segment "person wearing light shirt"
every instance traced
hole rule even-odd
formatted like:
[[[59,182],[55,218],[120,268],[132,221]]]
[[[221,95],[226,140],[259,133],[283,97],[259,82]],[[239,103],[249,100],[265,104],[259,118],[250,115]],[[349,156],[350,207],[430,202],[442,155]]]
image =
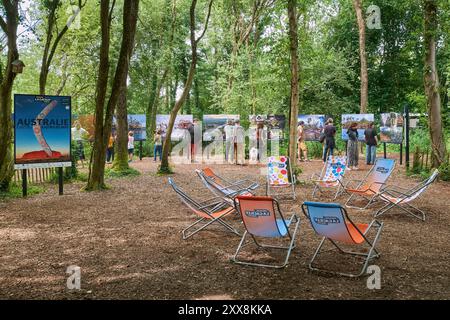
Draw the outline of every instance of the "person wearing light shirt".
[[[234,127],[231,119],[229,119],[224,127],[225,139],[225,160],[229,162],[229,163],[233,163],[234,161],[234,151],[233,153],[234,145],[233,137]]]
[[[240,121],[238,119],[235,123],[234,130],[233,129],[234,146],[236,162],[236,164],[240,165],[244,165],[245,159],[244,153],[245,147],[245,137],[244,128],[240,125]]]
[[[76,145],[76,152],[80,161],[81,161],[82,167],[84,167],[85,154],[84,151],[84,143],[85,137],[89,134],[86,130],[82,128],[80,122],[79,124],[79,120],[74,122],[74,126],[75,127],[71,128],[72,141],[73,139]]]

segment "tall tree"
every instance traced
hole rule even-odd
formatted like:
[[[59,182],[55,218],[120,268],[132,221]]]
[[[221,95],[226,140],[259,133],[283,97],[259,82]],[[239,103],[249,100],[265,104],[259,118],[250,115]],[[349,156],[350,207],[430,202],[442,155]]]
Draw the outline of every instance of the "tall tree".
[[[40,71],[39,80],[39,90],[41,95],[45,95],[48,76],[51,64],[56,51],[61,40],[66,33],[68,31],[76,16],[85,5],[87,0],[83,4],[82,0],[78,0],[78,11],[74,12],[72,17],[60,31],[56,33],[56,37],[54,41],[55,31],[57,31],[58,15],[58,10],[62,4],[62,0],[51,0],[49,1],[44,1],[44,5],[48,11],[46,13],[48,17],[47,20],[47,26],[45,42]]]
[[[105,188],[104,177],[106,150],[111,131],[113,115],[122,90],[126,90],[126,82],[128,73],[130,57],[132,50],[136,28],[138,12],[139,0],[129,0],[123,3],[123,26],[121,47],[110,95],[105,108],[108,81],[109,59],[110,35],[112,12],[114,8],[115,0],[114,1],[110,10],[110,0],[102,0],[100,7],[101,35],[100,60],[97,83],[95,135],[92,156],[92,163],[90,167],[89,177],[86,190],[97,190]]]
[[[361,0],[353,0],[353,4],[356,14],[358,27],[359,37],[359,43],[360,65],[360,78],[361,82],[360,103],[360,113],[367,113],[368,99],[368,76],[367,63],[366,46],[365,21],[363,16]]]
[[[424,0],[424,44],[425,50],[424,73],[423,77],[424,81],[425,92],[427,99],[427,103],[432,154],[432,165],[435,169],[445,161],[446,147],[444,140],[442,124],[440,89],[439,80],[436,64],[436,42],[438,27],[438,6],[436,0]]]
[[[7,39],[7,47],[8,49],[5,69],[0,65],[0,191],[8,191],[13,174],[12,155],[11,145],[12,139],[11,114],[12,114],[11,97],[14,80],[16,76],[12,68],[12,63],[19,58],[19,54],[17,46],[17,30],[19,21],[18,6],[18,1],[2,0],[3,7],[6,17],[5,19],[0,15],[0,26]]]
[[[290,122],[289,131],[290,131],[289,138],[289,156],[293,164],[296,163],[297,155],[296,145],[297,139],[297,129],[299,97],[299,85],[298,40],[297,8],[297,0],[289,0],[288,4],[289,31],[290,55],[291,82],[290,103]]]
[[[159,171],[161,173],[166,173],[170,172],[169,161],[169,154],[171,143],[171,137],[176,117],[187,97],[191,88],[197,64],[197,48],[198,44],[205,34],[208,26],[213,0],[209,1],[208,10],[203,30],[197,39],[195,33],[196,26],[195,11],[197,0],[192,0],[190,8],[190,32],[191,54],[191,62],[187,78],[181,96],[176,102],[170,113],[170,117],[168,127],[166,133],[166,138],[163,146],[162,159]]]

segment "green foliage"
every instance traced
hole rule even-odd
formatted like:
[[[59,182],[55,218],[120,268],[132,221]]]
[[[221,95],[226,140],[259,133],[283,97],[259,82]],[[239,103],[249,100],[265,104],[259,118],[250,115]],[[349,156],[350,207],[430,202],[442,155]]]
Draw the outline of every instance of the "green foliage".
[[[105,178],[130,178],[136,177],[140,175],[140,172],[135,169],[131,168],[124,170],[117,171],[113,169],[108,168],[106,169],[105,170]]]
[[[442,164],[439,168],[439,172],[440,172],[439,178],[444,181],[450,181],[450,161],[447,160],[447,161]]]
[[[0,192],[0,200],[12,199],[17,198],[21,198],[22,196],[22,186],[14,183],[13,182],[10,186],[10,187],[8,192]],[[27,187],[27,192],[28,196],[36,195],[45,192],[46,188],[42,185],[37,185],[29,184]]]

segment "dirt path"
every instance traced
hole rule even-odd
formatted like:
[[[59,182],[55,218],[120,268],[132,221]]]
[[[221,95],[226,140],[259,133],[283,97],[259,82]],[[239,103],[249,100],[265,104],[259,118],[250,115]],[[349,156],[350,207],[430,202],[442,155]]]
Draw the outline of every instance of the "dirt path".
[[[156,164],[146,159],[132,164],[144,174],[136,178],[109,181],[112,190],[92,193],[80,192],[81,184],[65,185],[65,196],[57,196],[56,186],[52,186],[48,192],[25,200],[19,199],[0,203],[0,299],[7,299],[117,299],[191,299],[215,297],[236,299],[327,299],[331,298],[360,299],[450,299],[450,215],[449,211],[450,184],[441,182],[432,186],[419,203],[428,215],[425,223],[398,213],[387,215],[381,219],[386,223],[379,246],[382,256],[376,263],[382,270],[381,290],[367,290],[365,277],[355,280],[338,277],[318,275],[308,271],[307,265],[320,239],[313,232],[307,220],[303,219],[297,239],[297,247],[292,253],[289,266],[282,271],[233,265],[229,260],[239,242],[239,237],[220,232],[206,231],[186,241],[182,241],[180,232],[185,226],[194,221],[194,217],[176,197],[167,182],[167,177],[156,177]],[[177,165],[173,178],[183,189],[199,197],[210,196],[192,171],[200,165]],[[212,167],[222,175],[233,178],[250,177],[264,184],[264,177],[260,175],[260,167],[252,166],[239,167],[219,165]],[[300,204],[311,197],[312,185],[303,184],[297,187],[298,200],[294,203],[283,202],[282,209],[287,213],[296,212],[300,215]],[[81,291],[66,290],[66,268],[74,264],[81,268]],[[415,180],[405,177],[403,168],[398,166],[390,183],[405,186],[415,184]],[[322,166],[321,162],[315,161],[306,165],[300,179],[305,180]],[[372,217],[372,210],[361,212],[349,211],[354,221],[368,222]],[[333,267],[342,267],[343,256],[324,256],[324,262]],[[349,177],[361,177],[368,168],[350,172]],[[231,219],[232,224],[241,228],[238,219]],[[347,198],[343,197],[338,200],[342,203]]]

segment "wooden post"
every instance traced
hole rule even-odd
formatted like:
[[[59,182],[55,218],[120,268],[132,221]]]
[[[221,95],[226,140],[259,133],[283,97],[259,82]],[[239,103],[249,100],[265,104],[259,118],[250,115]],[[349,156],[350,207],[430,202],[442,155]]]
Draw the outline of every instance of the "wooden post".
[[[23,169],[22,172],[22,193],[23,197],[27,197],[27,169]]]
[[[64,171],[63,173],[63,167],[59,167],[58,169],[59,187],[59,195],[63,195],[63,177],[64,179],[63,175]]]

